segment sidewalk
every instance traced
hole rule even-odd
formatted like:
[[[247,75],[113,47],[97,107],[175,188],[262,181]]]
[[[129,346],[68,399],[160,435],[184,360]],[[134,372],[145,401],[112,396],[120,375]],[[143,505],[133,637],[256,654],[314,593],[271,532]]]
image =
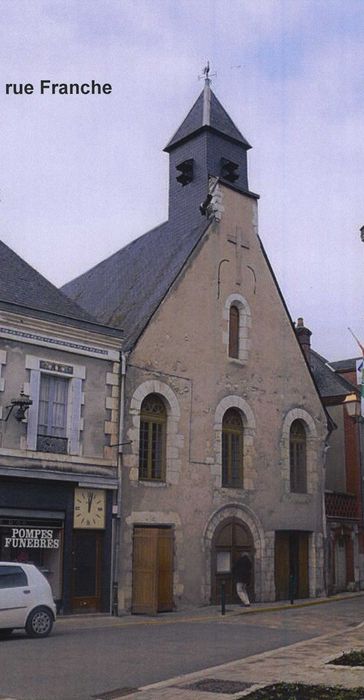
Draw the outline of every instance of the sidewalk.
[[[61,616],[57,617],[57,626],[77,623],[80,627],[99,626],[123,626],[147,624],[175,624],[186,621],[191,622],[204,620],[223,619],[220,606],[210,605],[196,608],[188,608],[168,613],[160,613],[154,616],[125,614],[117,617],[102,613],[76,614]],[[351,600],[357,597],[364,597],[364,590],[352,593],[342,593],[329,597],[302,599],[295,601],[293,605],[288,601],[283,601],[263,603],[255,603],[248,607],[237,604],[226,604],[225,618],[234,616],[247,615],[284,610],[293,610],[302,608],[322,605],[343,600]]]
[[[364,621],[353,629],[347,628],[308,640],[232,662],[146,686],[134,692],[128,692],[118,698],[114,696],[112,700],[122,700],[126,697],[131,700],[232,700],[242,698],[258,688],[277,682],[298,682],[310,684],[339,685],[349,688],[364,686],[364,667],[353,668],[342,666],[334,666],[329,663],[344,652],[364,647]],[[352,593],[328,598],[302,601],[293,605],[282,603],[258,604],[250,608],[236,608],[228,605],[227,615],[248,615],[272,610],[293,609],[299,607],[324,604],[336,600],[351,599],[364,593]],[[163,616],[164,623],[206,619],[208,615],[215,617],[222,614],[218,608],[205,608],[197,610],[175,613],[168,619]],[[112,618],[126,623],[131,618]],[[155,619],[153,624],[163,624],[163,620]]]
[[[310,684],[339,685],[349,688],[364,685],[364,667],[358,668],[328,665],[328,662],[339,656],[345,651],[364,647],[364,623],[361,623],[356,629],[322,636],[316,639],[302,642],[237,661],[147,686],[127,696],[131,700],[232,700],[241,698],[260,687],[277,682],[300,682]],[[249,688],[234,693],[210,692],[187,687],[204,680],[213,680],[216,686],[225,682],[228,688],[231,681],[242,684],[251,684]]]

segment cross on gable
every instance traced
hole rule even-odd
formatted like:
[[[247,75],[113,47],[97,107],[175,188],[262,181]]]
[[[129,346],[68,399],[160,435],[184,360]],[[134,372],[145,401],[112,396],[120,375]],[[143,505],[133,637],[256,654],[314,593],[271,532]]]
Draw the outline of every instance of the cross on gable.
[[[241,228],[237,227],[234,233],[230,233],[227,238],[228,242],[238,246],[245,249],[250,249],[250,246],[248,241],[244,240],[243,231]]]
[[[236,283],[239,287],[241,285],[242,277],[242,249],[247,249],[248,251],[250,247],[248,241],[244,240],[242,228],[236,227],[235,233],[229,235],[227,241],[231,243],[236,246]]]

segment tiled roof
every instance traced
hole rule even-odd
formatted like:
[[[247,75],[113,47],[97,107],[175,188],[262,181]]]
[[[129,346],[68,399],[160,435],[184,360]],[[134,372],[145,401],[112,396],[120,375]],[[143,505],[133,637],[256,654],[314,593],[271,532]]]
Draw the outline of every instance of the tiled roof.
[[[19,306],[29,308],[83,321],[96,322],[94,318],[86,311],[81,308],[25,261],[4,243],[0,240],[0,301]]]
[[[247,148],[252,148],[235,125],[226,111],[209,87],[205,87],[186,117],[174,135],[165,148],[166,152],[170,150],[180,142],[203,128],[211,129],[220,133],[229,138],[242,144]],[[204,97],[208,90],[209,104],[207,111],[207,119],[205,114],[205,122],[203,113]]]
[[[311,348],[310,357],[310,364],[316,384],[322,398],[335,397],[343,397],[352,393],[357,388],[352,384],[335,372],[333,368],[334,363],[330,363],[323,357],[313,350]]]
[[[98,322],[124,329],[127,348],[133,345],[157,308],[210,223],[204,219],[200,224],[185,231],[178,231],[168,222],[162,224],[131,243],[77,278],[64,285],[63,291],[79,304],[89,313],[93,313]]]

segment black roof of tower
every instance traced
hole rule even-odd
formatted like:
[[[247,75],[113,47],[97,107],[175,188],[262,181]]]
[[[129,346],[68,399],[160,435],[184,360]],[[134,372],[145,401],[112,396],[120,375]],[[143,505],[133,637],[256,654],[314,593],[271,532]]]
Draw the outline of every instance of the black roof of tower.
[[[168,143],[164,150],[168,152],[188,138],[204,129],[213,131],[223,135],[228,139],[242,145],[249,150],[251,146],[238,129],[211,89],[209,82],[207,80],[204,89],[199,96],[184,120],[171,139]]]

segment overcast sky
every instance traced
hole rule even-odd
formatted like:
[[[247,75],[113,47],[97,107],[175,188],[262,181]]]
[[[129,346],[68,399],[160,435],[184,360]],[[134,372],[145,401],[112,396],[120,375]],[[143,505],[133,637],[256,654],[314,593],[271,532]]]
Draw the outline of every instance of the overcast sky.
[[[329,359],[353,357],[358,350],[347,329],[348,325],[364,341],[364,246],[358,231],[364,221],[364,0],[51,0],[0,0],[0,238],[58,286],[65,283],[167,218],[168,156],[162,150],[203,88],[198,78],[208,58],[215,76],[212,88],[253,148],[249,153],[249,188],[260,194],[259,211],[260,233],[293,319],[302,316],[313,332],[312,345]],[[59,82],[86,82],[92,79],[113,84],[111,95],[90,96],[40,95],[38,88],[41,78]],[[33,83],[36,89],[32,95],[5,95],[5,83]]]

